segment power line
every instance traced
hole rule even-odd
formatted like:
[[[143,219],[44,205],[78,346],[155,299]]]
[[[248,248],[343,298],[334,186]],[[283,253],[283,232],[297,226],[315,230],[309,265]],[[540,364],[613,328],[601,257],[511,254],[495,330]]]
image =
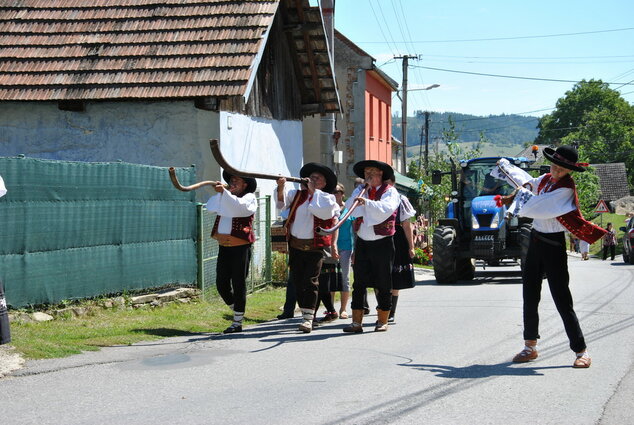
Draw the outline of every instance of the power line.
[[[413,41],[413,43],[442,43],[465,42],[493,41],[527,39],[544,38],[568,36],[572,36],[592,34],[614,32],[627,31],[634,30],[634,27],[628,27],[626,28],[612,29],[592,31],[568,33],[562,33],[542,35],[520,36],[508,37],[488,38],[466,39],[429,40]],[[354,43],[375,44],[381,44],[384,42],[376,41],[357,41]]]
[[[554,79],[544,78],[530,77],[514,76],[495,74],[482,73],[463,71],[453,70],[440,68],[421,66],[411,65],[414,67],[419,67],[424,69],[455,73],[475,75],[493,77],[501,78],[518,79],[528,80],[543,81],[559,82],[574,83],[578,83],[578,80],[572,80]],[[615,84],[632,85],[632,82],[625,83],[603,82],[610,85]]]
[[[386,37],[380,22],[372,4],[371,0],[368,0],[371,9],[376,21],[380,31],[385,41],[385,44],[387,44],[389,49],[391,50],[393,55],[396,55],[397,50],[399,49],[393,49],[390,44]]]
[[[466,56],[444,55],[439,55],[429,54],[424,57],[443,58],[475,59],[505,59],[516,60],[514,59],[523,60],[551,60],[558,59],[556,60],[567,59],[599,59],[622,58],[634,58],[634,55],[620,55],[598,56],[573,56],[541,57],[503,56]]]

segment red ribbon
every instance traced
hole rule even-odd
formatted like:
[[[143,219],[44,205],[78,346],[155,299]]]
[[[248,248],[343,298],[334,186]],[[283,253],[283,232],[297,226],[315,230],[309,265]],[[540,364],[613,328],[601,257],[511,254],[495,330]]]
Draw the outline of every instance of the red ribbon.
[[[555,152],[552,157],[566,164],[579,167],[587,167],[590,165],[587,163],[575,163],[571,161],[570,161],[559,154]]]
[[[494,196],[494,200],[496,204],[497,207],[502,207],[501,194],[500,196],[499,194]]]

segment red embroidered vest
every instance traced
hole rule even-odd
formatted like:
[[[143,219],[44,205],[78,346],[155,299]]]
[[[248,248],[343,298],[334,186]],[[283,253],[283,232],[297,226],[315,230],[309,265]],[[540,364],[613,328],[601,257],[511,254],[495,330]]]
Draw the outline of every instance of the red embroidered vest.
[[[331,228],[335,223],[335,217],[325,220],[319,218],[313,215],[313,232],[314,248],[320,248],[332,246],[332,235],[320,235],[315,231],[319,227],[325,229]],[[290,213],[285,225],[287,229],[287,241],[290,237],[290,227],[295,218],[297,207],[309,199],[309,195],[307,189],[297,191],[291,205]]]
[[[554,183],[545,191],[550,192],[559,188],[569,188],[573,190],[574,194],[574,201],[576,209],[556,218],[567,230],[579,238],[591,244],[602,237],[606,232],[606,230],[584,219],[581,213],[579,203],[578,196],[575,183],[571,176],[568,174]],[[537,194],[541,193],[545,186],[549,183],[552,178],[551,173],[547,173],[540,182],[538,187]]]
[[[396,219],[397,213],[399,209],[397,208],[385,221],[379,224],[373,226],[374,231],[375,235],[388,236],[394,235],[395,231]],[[382,196],[385,192],[390,186],[384,183],[379,188],[373,196],[369,197],[372,200],[376,201],[380,200]],[[353,229],[357,233],[363,221],[363,217],[359,217],[361,218],[357,218],[353,224]]]
[[[231,236],[233,236],[251,243],[255,242],[255,235],[253,229],[253,225],[254,215],[244,217],[233,217],[232,220],[231,232]],[[220,216],[217,216],[212,230],[211,236],[213,237],[217,234],[220,218]]]

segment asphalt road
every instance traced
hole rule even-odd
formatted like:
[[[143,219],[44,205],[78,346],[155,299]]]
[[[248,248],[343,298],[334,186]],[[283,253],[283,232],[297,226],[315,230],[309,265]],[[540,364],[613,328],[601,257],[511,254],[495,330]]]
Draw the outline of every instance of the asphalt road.
[[[296,331],[299,319],[268,322],[251,327],[239,335],[202,334],[122,347],[113,347],[64,359],[28,362],[25,368],[0,381],[0,423],[5,424],[379,424],[630,424],[634,423],[634,343],[634,266],[593,260],[583,262],[572,256],[569,262],[576,309],[593,359],[592,368],[583,370],[570,368],[574,358],[547,288],[542,292],[540,358],[528,364],[512,364],[509,359],[523,347],[521,319],[521,285],[517,267],[478,268],[474,282],[452,285],[436,285],[432,274],[419,272],[417,288],[401,291],[397,321],[386,333],[372,333],[375,316],[366,317],[365,334],[344,334],[341,330],[349,321],[338,320],[305,335]]]

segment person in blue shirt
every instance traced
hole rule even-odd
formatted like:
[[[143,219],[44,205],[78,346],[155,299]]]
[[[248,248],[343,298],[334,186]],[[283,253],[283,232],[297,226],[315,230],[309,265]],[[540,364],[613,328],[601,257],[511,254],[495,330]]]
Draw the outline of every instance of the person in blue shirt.
[[[337,243],[340,258],[339,260],[341,267],[342,276],[341,293],[341,303],[339,313],[340,319],[346,319],[349,317],[347,311],[350,294],[350,289],[349,276],[354,243],[354,238],[352,224],[355,218],[351,216],[339,227]],[[345,191],[343,184],[338,184],[335,193],[336,200],[342,209],[340,216],[342,217],[349,211],[344,206],[344,201],[343,199]]]

